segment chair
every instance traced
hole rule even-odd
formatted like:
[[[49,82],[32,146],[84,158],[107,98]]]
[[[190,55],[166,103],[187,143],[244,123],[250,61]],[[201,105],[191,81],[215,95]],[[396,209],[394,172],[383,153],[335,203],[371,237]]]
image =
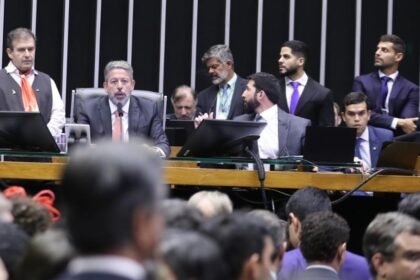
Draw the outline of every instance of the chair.
[[[106,91],[102,88],[78,88],[72,91],[71,107],[70,116],[70,121],[76,123],[81,110],[82,104],[88,99],[96,98],[107,95]],[[162,103],[159,106],[159,111],[162,117],[163,123],[163,127],[165,127],[166,104],[167,100],[166,96],[161,93],[151,91],[143,90],[133,90],[131,94],[134,96],[141,97],[154,101]]]

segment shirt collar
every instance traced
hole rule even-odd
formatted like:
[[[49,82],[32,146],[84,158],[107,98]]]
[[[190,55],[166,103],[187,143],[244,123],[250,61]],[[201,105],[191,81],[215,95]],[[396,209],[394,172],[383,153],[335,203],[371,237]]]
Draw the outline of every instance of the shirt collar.
[[[227,83],[231,89],[233,88],[236,83],[237,79],[237,76],[235,72],[234,75],[232,77]],[[223,85],[219,85],[221,86],[222,89],[223,87]]]
[[[16,73],[14,74],[20,75],[19,71],[16,67],[12,62],[11,60],[5,68],[5,69],[8,74],[12,73]],[[32,67],[31,72],[32,73],[35,75],[38,75],[38,72],[33,68],[35,67]]]
[[[273,106],[266,110],[260,113],[261,117],[263,117],[264,120],[268,120],[274,118],[278,115],[278,107],[277,105],[273,105]]]
[[[394,81],[395,81],[399,73],[399,71],[397,71],[389,75],[385,75],[382,71],[378,70],[379,77],[382,78],[383,76],[387,76],[391,78],[393,82]]]
[[[366,126],[365,130],[364,130],[359,138],[363,139],[365,141],[369,141],[369,137],[368,126]]]
[[[117,106],[112,102],[110,98],[108,98],[110,109],[111,113],[115,113],[113,112],[117,111]],[[124,113],[124,114],[128,114],[130,101],[130,98],[129,98],[125,105],[122,108],[122,109]]]
[[[332,271],[337,274],[337,271],[332,267],[327,265],[315,264],[313,265],[308,265],[306,269],[306,270],[311,269],[320,269],[318,268],[326,269]]]
[[[307,83],[309,78],[308,77],[305,71],[304,73],[299,79],[295,80],[295,82],[299,82],[300,85],[305,86],[306,86]],[[294,80],[292,80],[288,77],[286,75],[285,80],[286,84],[288,85]]]

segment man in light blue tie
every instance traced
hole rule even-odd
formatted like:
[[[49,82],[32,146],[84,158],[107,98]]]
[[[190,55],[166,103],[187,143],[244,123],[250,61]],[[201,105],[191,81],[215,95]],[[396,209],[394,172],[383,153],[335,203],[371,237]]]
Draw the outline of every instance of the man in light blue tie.
[[[368,105],[368,99],[366,95],[360,92],[351,92],[345,96],[343,101],[344,105],[344,109],[342,113],[342,117],[347,126],[353,128],[357,128],[357,135],[355,153],[356,160],[361,160],[365,169],[375,168],[382,146],[385,141],[392,141],[393,137],[393,134],[391,130],[370,126],[368,126],[368,122],[371,116],[371,111]]]

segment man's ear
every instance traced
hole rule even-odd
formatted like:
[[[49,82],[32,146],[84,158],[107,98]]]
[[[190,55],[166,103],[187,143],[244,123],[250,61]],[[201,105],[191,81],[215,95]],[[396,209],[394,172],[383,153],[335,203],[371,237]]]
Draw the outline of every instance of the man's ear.
[[[289,216],[290,222],[292,226],[294,231],[297,232],[300,230],[301,223],[300,223],[299,219],[295,216],[293,212],[292,212],[288,214],[290,215]]]
[[[402,58],[403,60],[404,54],[402,52],[398,52],[398,54],[397,52],[395,58],[397,62],[401,62]]]
[[[387,267],[384,259],[382,254],[381,253],[377,253],[373,255],[370,261],[373,267],[377,274],[378,275],[382,278],[386,278],[385,277],[387,273]]]
[[[243,268],[240,279],[256,279],[258,278],[259,270],[259,265],[260,259],[258,254],[256,252],[249,257],[243,266]]]
[[[338,248],[337,255],[338,260],[340,264],[340,265],[344,262],[346,249],[346,243],[341,244]]]

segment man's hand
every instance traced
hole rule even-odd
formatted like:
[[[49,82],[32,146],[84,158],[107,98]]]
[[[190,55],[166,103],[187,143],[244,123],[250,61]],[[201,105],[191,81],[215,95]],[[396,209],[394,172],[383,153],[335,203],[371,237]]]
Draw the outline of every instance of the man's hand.
[[[213,115],[214,115],[212,111],[210,114],[205,113],[196,117],[194,120],[194,125],[196,129],[204,119],[213,119]]]
[[[414,118],[398,119],[397,126],[398,127],[400,127],[403,131],[403,132],[407,134],[416,131],[417,126],[415,122],[418,121],[418,117],[416,117]]]

